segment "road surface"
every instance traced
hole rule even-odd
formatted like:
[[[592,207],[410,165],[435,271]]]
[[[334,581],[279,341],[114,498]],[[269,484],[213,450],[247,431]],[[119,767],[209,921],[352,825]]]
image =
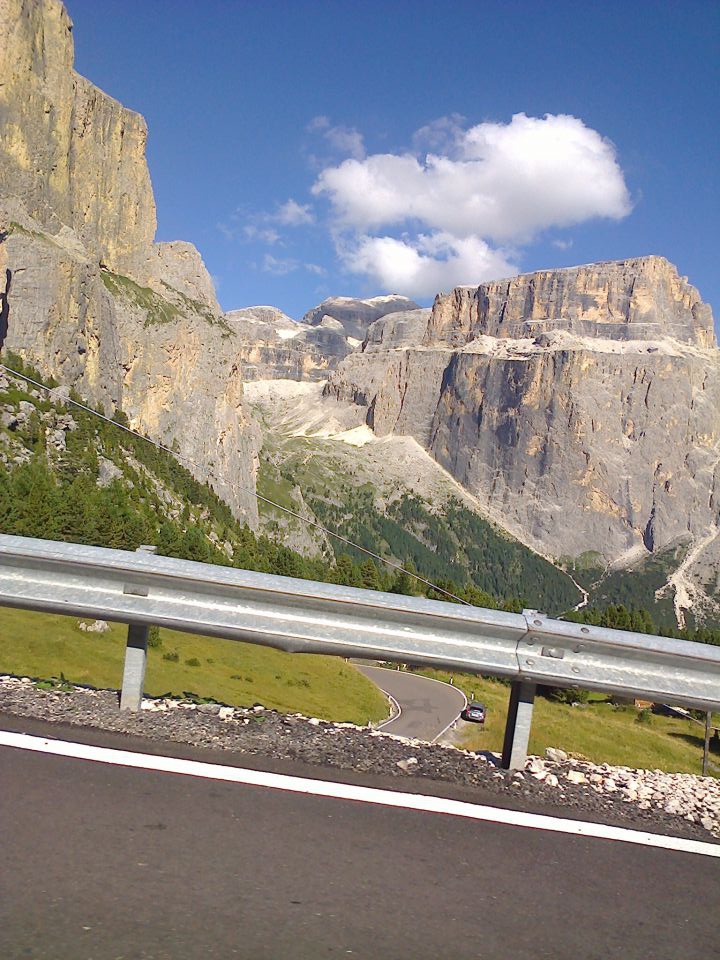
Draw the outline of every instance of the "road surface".
[[[394,699],[401,709],[396,718],[382,725],[384,731],[406,737],[412,737],[432,742],[440,736],[458,717],[467,702],[464,694],[454,687],[410,672],[367,665],[354,660],[354,665],[380,688]]]
[[[607,960],[608,956],[631,960],[704,960],[716,954],[718,939],[719,861],[708,856],[667,850],[368,803],[42,754],[3,745],[0,749],[0,819],[3,825],[0,955],[6,960],[173,960],[232,957],[253,960],[315,960],[329,956],[361,960],[499,960]],[[247,777],[244,767],[274,766],[289,774],[346,782],[351,774],[91,731],[0,716],[2,728],[141,752],[143,762],[161,763],[151,754],[212,761]],[[492,804],[481,792],[434,784],[441,795]],[[389,779],[357,776],[366,783],[388,787]]]

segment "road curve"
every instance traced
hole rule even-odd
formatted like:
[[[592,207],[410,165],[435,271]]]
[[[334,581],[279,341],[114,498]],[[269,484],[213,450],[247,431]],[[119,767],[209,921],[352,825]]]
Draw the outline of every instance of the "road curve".
[[[400,736],[433,742],[439,738],[458,717],[467,702],[463,693],[451,685],[409,672],[362,664],[355,661],[355,666],[382,690],[396,701],[400,708],[399,715],[381,725],[384,731]]]

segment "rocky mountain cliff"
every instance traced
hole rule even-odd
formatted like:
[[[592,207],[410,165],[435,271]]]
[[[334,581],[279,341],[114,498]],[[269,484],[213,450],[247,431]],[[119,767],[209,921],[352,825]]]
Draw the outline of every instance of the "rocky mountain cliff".
[[[392,295],[365,300],[347,297],[329,298],[306,313],[301,322],[296,322],[277,308],[270,306],[254,306],[228,312],[225,317],[237,335],[242,362],[241,373],[244,381],[270,380],[287,378],[299,381],[324,381],[343,358],[360,347],[371,325],[378,319],[390,314],[399,318],[397,311],[418,310],[417,304],[403,297]]]
[[[417,309],[419,305],[405,297],[393,294],[364,299],[335,296],[327,299],[304,315],[302,322],[311,326],[321,324],[325,318],[330,318],[340,323],[345,331],[347,337],[355,340],[357,345],[363,341],[369,327],[372,323],[388,314]]]
[[[357,341],[350,342],[341,323],[326,315],[316,326],[296,322],[275,307],[256,306],[228,312],[224,316],[231,329],[236,333],[241,361],[241,374],[244,381],[286,378],[297,380],[324,380],[343,358],[356,347]]]
[[[110,413],[121,407],[132,425],[187,457],[197,478],[208,482],[238,518],[258,524],[255,490],[258,448],[265,451],[263,484],[296,486],[288,472],[306,469],[310,456],[358,479],[342,495],[315,492],[317,516],[350,523],[352,509],[368,510],[364,488],[369,483],[385,490],[373,507],[373,536],[380,535],[382,511],[414,510],[417,557],[442,552],[422,531],[439,522],[436,466],[462,487],[469,512],[482,514],[533,550],[566,566],[586,586],[604,574],[609,600],[626,588],[615,570],[627,570],[666,603],[671,595],[680,620],[687,609],[720,623],[720,546],[718,519],[720,444],[720,360],[709,306],[663,257],[649,257],[542,272],[455,290],[437,298],[430,311],[401,296],[326,299],[297,323],[273,307],[250,307],[223,315],[201,256],[188,242],[155,243],[155,206],[145,157],[146,123],[73,71],[72,24],[60,0],[0,0],[0,125],[0,343]],[[312,381],[276,415],[263,380]],[[481,570],[483,562],[458,543],[460,571]],[[574,598],[572,581],[560,580],[557,605]],[[262,424],[253,419],[242,381],[254,381],[251,399]],[[341,433],[342,457],[323,444]],[[367,437],[367,470],[354,456]],[[305,543],[296,531],[297,545],[326,551],[327,542]],[[274,429],[285,438],[276,450],[266,438]]]
[[[155,206],[145,157],[146,123],[73,71],[72,24],[60,0],[3,0],[0,11],[3,51],[0,61],[0,290],[2,294],[2,324],[6,347],[111,412],[121,406],[134,426],[189,457],[198,478],[210,482],[238,516],[256,523],[255,460],[251,423],[243,403],[238,338],[219,310],[210,278],[196,249],[185,242],[154,244]]]
[[[697,291],[662,257],[645,258],[530,274],[473,288],[460,288],[437,298],[431,311],[381,319],[370,329],[362,350],[347,357],[331,376],[325,394],[363,408],[366,422],[377,435],[411,435],[479,501],[490,515],[545,554],[599,567],[635,561],[679,543],[694,553],[693,562],[704,581],[716,580],[720,446],[720,354],[716,345],[710,308],[702,302]]]

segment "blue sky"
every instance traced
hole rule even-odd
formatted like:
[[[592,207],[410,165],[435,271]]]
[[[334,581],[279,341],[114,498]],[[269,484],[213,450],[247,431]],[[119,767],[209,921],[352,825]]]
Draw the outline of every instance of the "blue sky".
[[[437,290],[521,271],[656,253],[673,261],[718,311],[718,117],[720,6],[714,2],[563,2],[507,0],[464,2],[313,0],[66,0],[74,25],[77,70],[148,120],[148,157],[158,209],[158,240],[189,239],[200,249],[226,309],[260,303],[274,304],[297,318],[327,295],[365,296],[400,291],[428,304]]]

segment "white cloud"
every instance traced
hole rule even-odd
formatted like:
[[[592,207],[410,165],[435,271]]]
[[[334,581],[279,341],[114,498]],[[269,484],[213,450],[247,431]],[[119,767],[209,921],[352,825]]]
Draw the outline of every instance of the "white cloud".
[[[274,228],[266,227],[262,227],[253,223],[248,223],[243,228],[243,234],[245,238],[250,241],[254,240],[259,241],[272,246],[280,241],[280,234]]]
[[[439,118],[422,127],[413,134],[412,141],[416,152],[431,151],[452,151],[456,142],[463,136],[463,125],[466,118],[460,114],[454,113],[449,116]]]
[[[366,275],[384,290],[409,294],[420,297],[430,297],[441,291],[461,285],[475,285],[486,280],[513,275],[518,271],[502,251],[492,249],[484,240],[473,236],[462,238],[439,232],[429,235],[421,235],[412,240],[407,237],[400,239],[389,236],[361,236],[341,250],[341,258],[346,268],[355,273]]]
[[[548,228],[569,226],[595,218],[621,219],[631,211],[631,202],[613,144],[577,118],[561,114],[535,118],[520,113],[508,123],[485,122],[464,130],[460,115],[443,118],[420,129],[414,137],[415,150],[397,154],[358,154],[322,170],[311,191],[328,199],[340,255],[348,269],[366,274],[391,289],[420,296],[452,283],[478,283],[481,279],[518,272],[503,245],[523,245]],[[332,128],[328,119],[320,116],[313,123],[327,138]],[[407,230],[401,240],[388,234],[394,230]]]
[[[261,264],[261,269],[276,276],[283,276],[301,269],[305,270],[310,273],[321,276],[326,274],[326,270],[322,266],[312,263],[305,263],[295,258],[277,258],[270,254],[265,254]]]
[[[365,156],[365,149],[363,136],[356,128],[343,125],[332,125],[328,117],[320,115],[313,118],[306,128],[309,132],[320,132],[322,136],[335,151],[361,161]]]
[[[291,258],[277,258],[270,254],[265,254],[262,261],[262,270],[277,276],[283,276],[296,270],[299,266],[299,262]]]
[[[324,276],[328,273],[325,268],[317,264],[311,263],[304,263],[303,268],[310,273],[314,274],[318,276]]]
[[[351,159],[322,171],[313,188],[313,194],[327,196],[339,221],[358,230],[377,229],[416,220],[431,229],[447,231],[456,236],[483,236],[496,242],[527,241],[539,231],[552,226],[565,226],[596,217],[622,218],[632,207],[613,145],[575,117],[547,115],[543,120],[519,114],[508,124],[484,123],[455,134],[452,152],[444,155],[374,154],[362,160]]]
[[[564,251],[570,249],[573,245],[573,239],[565,240],[560,239],[556,239],[552,241],[552,245],[557,248]]]
[[[314,222],[315,218],[313,213],[309,204],[300,204],[290,197],[284,204],[280,205],[277,211],[274,215],[269,215],[269,219],[273,220],[278,223],[289,226],[297,226],[310,224]]]

